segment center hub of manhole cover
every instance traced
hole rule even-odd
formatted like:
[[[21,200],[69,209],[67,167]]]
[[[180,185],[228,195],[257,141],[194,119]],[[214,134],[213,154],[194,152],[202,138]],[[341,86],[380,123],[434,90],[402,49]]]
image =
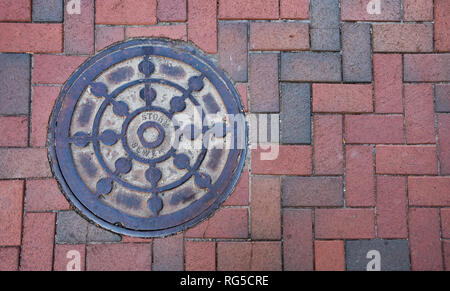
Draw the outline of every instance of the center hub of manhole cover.
[[[232,191],[243,168],[247,143],[247,130],[242,108],[236,90],[224,74],[198,50],[185,43],[145,39],[134,39],[108,48],[85,62],[67,82],[62,90],[53,112],[49,131],[50,153],[53,170],[66,195],[73,205],[88,219],[103,227],[122,234],[145,237],[166,235],[183,230],[198,223],[213,213]]]

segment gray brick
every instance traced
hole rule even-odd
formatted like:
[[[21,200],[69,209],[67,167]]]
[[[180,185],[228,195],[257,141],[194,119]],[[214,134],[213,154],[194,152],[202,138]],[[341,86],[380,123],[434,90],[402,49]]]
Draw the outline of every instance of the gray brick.
[[[235,82],[247,82],[248,47],[247,38],[247,23],[225,23],[221,22],[219,25],[219,41],[218,45],[219,59],[219,64],[230,76]]]
[[[341,56],[337,53],[325,53],[303,52],[297,53],[282,53],[281,58],[281,81],[294,81],[317,82],[340,82],[342,78],[341,75]]]
[[[340,42],[340,28],[320,28],[318,29],[310,29],[311,39],[311,49],[317,51],[340,51],[341,47]]]
[[[29,110],[30,90],[30,67],[31,63],[29,54],[0,54],[0,114],[28,114]]]
[[[450,112],[450,84],[437,84],[435,90],[435,94],[436,94],[435,98],[436,106],[436,112]]]
[[[120,242],[122,237],[118,235],[109,231],[103,229],[94,225],[95,224],[89,224],[87,232],[87,242]]]
[[[278,54],[274,53],[269,53],[265,54],[250,54],[250,68],[249,77],[250,99],[250,108],[252,112],[279,112],[279,99],[278,76]]]
[[[340,17],[339,0],[310,0],[310,8],[311,28],[335,28],[339,27]]]
[[[33,16],[32,14],[33,21],[44,22],[63,22],[63,0],[32,0],[33,5],[32,8]]]
[[[371,82],[372,80],[371,40],[370,29],[370,24],[362,23],[344,23],[342,27],[342,47],[343,74],[344,82]]]
[[[89,222],[80,216],[74,211],[64,211],[58,213],[57,218],[56,236],[55,237],[56,243],[69,243],[73,244],[80,243],[85,243],[87,236],[87,230]]]
[[[372,257],[368,259],[367,255],[369,251],[374,250],[378,251],[380,254],[380,263],[381,271],[409,271],[410,269],[409,244],[407,240],[384,240],[377,239],[373,240],[346,241],[346,258],[347,270],[352,271],[366,271],[368,263],[372,260]]]
[[[281,114],[281,137],[282,143],[297,144],[311,144],[311,84],[291,83],[283,83],[281,86],[281,101],[282,105]]]

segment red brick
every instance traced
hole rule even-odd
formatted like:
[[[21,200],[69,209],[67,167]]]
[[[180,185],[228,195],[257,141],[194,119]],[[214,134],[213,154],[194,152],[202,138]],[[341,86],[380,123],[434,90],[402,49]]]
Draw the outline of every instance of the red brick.
[[[372,85],[352,84],[313,84],[313,112],[373,112],[372,91]]]
[[[246,83],[238,83],[234,86],[236,86],[236,89],[241,98],[241,102],[244,108],[245,112],[248,112],[248,84]]]
[[[277,271],[281,270],[281,242],[219,242],[217,246],[217,253],[218,261],[217,265],[218,271]]]
[[[344,241],[315,241],[315,271],[345,271],[345,260]]]
[[[405,81],[420,82],[439,82],[450,81],[450,54],[404,54],[404,77]]]
[[[95,30],[95,47],[96,51],[98,51],[102,50],[113,43],[123,41],[125,37],[125,31],[123,27],[119,26],[97,26]]]
[[[54,106],[56,100],[60,91],[60,87],[48,86],[35,86],[33,91],[32,112],[31,144],[32,146],[36,147],[45,146],[47,139],[47,129],[51,113]]]
[[[373,152],[373,146],[346,146],[346,205],[351,207],[364,206],[375,206],[375,184]]]
[[[371,0],[342,0],[341,7],[341,20],[352,21],[360,20],[365,21],[399,21],[401,18],[401,0],[385,0],[381,1],[381,14],[369,14],[367,11],[367,7],[370,1]]]
[[[260,146],[256,149],[252,150],[252,174],[271,175],[269,174],[280,175],[308,175],[312,174],[312,150],[311,146],[295,145],[283,145],[273,144],[269,150],[263,150]]]
[[[445,269],[446,271],[450,271],[450,241],[443,241],[443,252],[445,264]]]
[[[403,113],[402,89],[402,56],[399,54],[373,54],[374,85],[375,112],[380,113]]]
[[[84,244],[78,245],[55,245],[55,255],[53,267],[55,271],[84,271],[86,263],[85,262],[85,258],[86,248]]]
[[[436,146],[376,146],[376,170],[377,174],[405,174],[409,175],[420,174],[428,174],[433,175],[437,174],[437,167]]]
[[[280,177],[254,176],[252,179],[252,186],[251,193],[252,197],[251,210],[251,237],[256,240],[261,239],[281,239],[281,226],[280,191],[281,193],[280,184]]]
[[[314,115],[314,167],[315,165],[314,173],[317,175],[331,175],[335,174],[338,175],[343,174],[344,170],[343,161],[342,128],[342,117],[338,115]]]
[[[186,14],[187,6],[186,0],[158,0],[157,9],[157,16],[159,21],[175,22],[178,21],[186,21],[187,17],[187,12]]]
[[[191,238],[248,238],[248,208],[223,208],[215,213],[213,216],[200,224],[190,229],[186,233],[186,237]]]
[[[0,271],[16,271],[18,270],[19,260],[19,248],[14,247],[2,248],[4,247],[0,248]]]
[[[433,28],[431,24],[420,24],[404,23],[402,24],[376,24],[372,25],[373,45],[373,50],[376,52],[431,52],[433,49],[433,34],[432,32]]]
[[[419,271],[432,270],[434,271],[443,270],[442,253],[440,238],[439,213],[438,209],[426,208],[409,208],[409,238],[411,254],[411,265],[413,271]]]
[[[247,67],[248,59],[248,32],[247,23],[231,23],[223,22],[219,24],[219,42],[218,46],[219,60],[219,66],[227,72],[234,81],[241,82],[247,82],[248,78],[248,65]]]
[[[0,0],[0,21],[31,21],[31,0]]]
[[[143,244],[123,243],[121,244],[100,244],[87,246],[87,264],[86,269],[89,271],[150,271],[151,267],[152,255],[151,244]]]
[[[216,268],[216,243],[211,241],[185,241],[185,253],[186,251],[185,260],[185,267],[186,271],[214,271]]]
[[[186,24],[178,24],[174,25],[165,25],[151,26],[129,27],[126,28],[126,38],[137,37],[162,37],[187,41],[187,29]]]
[[[306,23],[284,22],[252,22],[250,25],[250,50],[269,50],[282,51],[286,50],[290,51],[295,50],[309,50],[309,25]]]
[[[248,0],[220,0],[219,3],[219,18],[222,19],[279,19],[279,5],[278,0],[262,0],[258,1]]]
[[[450,185],[450,177],[408,177],[409,205],[414,206],[450,206],[450,197],[449,193]]]
[[[0,148],[0,163],[2,166],[0,169],[0,178],[28,178],[51,177],[52,175],[47,157],[47,149],[43,148],[39,149],[35,148]]]
[[[406,135],[407,143],[410,144],[414,144],[435,143],[434,122],[434,109],[433,86],[430,84],[405,84],[404,88],[405,104]]]
[[[309,17],[309,1],[307,0],[280,0],[280,18],[285,19],[308,19]]]
[[[157,0],[149,0],[145,1],[135,0],[114,0],[110,1],[96,1],[96,24],[137,25],[151,25],[157,23],[156,12]]]
[[[31,23],[0,23],[0,38],[3,40],[0,43],[0,52],[28,52],[39,53],[55,53],[62,52],[63,48],[63,39],[62,24]]]
[[[134,237],[123,235],[122,238],[122,243],[152,243],[153,241],[153,239],[151,238],[144,238]]]
[[[434,8],[434,16],[435,20],[434,25],[435,50],[441,52],[450,52],[450,2],[446,0],[435,0],[434,3],[435,7]]]
[[[240,179],[233,192],[227,199],[223,204],[225,206],[248,206],[249,204],[249,175],[248,168],[244,166]]]
[[[164,238],[158,238],[153,241],[153,270],[158,271],[183,271],[184,265],[183,244],[184,242],[183,233]]]
[[[433,0],[403,0],[403,21],[433,21]]]
[[[94,53],[94,42],[95,38],[94,31],[94,0],[85,0],[80,2],[81,14],[69,14],[66,9],[64,9],[65,13],[64,18],[64,43],[65,41],[64,49],[65,53],[72,54],[90,54]],[[65,1],[67,6],[68,0]]]
[[[211,53],[212,54],[217,53],[217,2],[214,0],[204,0],[202,1],[188,0],[188,37],[190,41],[192,41],[207,53]]]
[[[52,55],[34,55],[33,82],[43,84],[61,84],[65,83],[70,76],[87,58],[83,56],[74,56]]]
[[[16,246],[20,245],[21,241],[22,218],[23,208],[24,186],[24,182],[22,181],[4,180],[6,181],[0,181],[0,221],[3,221],[0,225],[0,246]]]
[[[283,248],[284,270],[291,271],[308,271],[313,270],[313,246],[312,211],[308,209],[284,209],[283,214]]]
[[[269,54],[250,54],[249,63],[249,76],[250,98],[250,108],[252,112],[279,112],[280,105],[279,104],[279,95],[278,72],[278,54],[271,53]]]
[[[450,208],[442,208],[440,211],[441,216],[441,220],[442,238],[446,238],[449,239],[450,237]]]
[[[345,143],[369,143],[371,144],[384,143],[393,144],[404,143],[403,122],[403,115],[345,115]]]
[[[374,210],[372,209],[315,209],[315,235],[316,239],[369,239],[375,237]]]
[[[406,207],[407,203],[406,186],[406,177],[377,176],[377,233],[379,238],[407,238],[407,218]]]
[[[59,188],[55,179],[40,179],[36,180],[27,180],[26,207],[27,211],[40,211],[63,210],[70,210],[71,208],[69,204],[61,192]]]
[[[437,114],[438,130],[437,134],[438,136],[438,148],[440,167],[440,175],[450,175],[450,114]]]
[[[53,249],[55,230],[56,217],[55,213],[26,213],[24,221],[24,225],[21,258],[21,262],[20,266],[22,271],[51,271],[53,263]]]
[[[284,177],[282,181],[282,202],[283,206],[291,206],[298,207],[304,206],[308,207],[315,206],[343,206],[343,182],[342,177],[297,177],[293,176],[291,177]]]
[[[22,116],[13,116],[9,117],[0,117],[0,146],[5,147],[26,147],[28,143],[28,117]]]

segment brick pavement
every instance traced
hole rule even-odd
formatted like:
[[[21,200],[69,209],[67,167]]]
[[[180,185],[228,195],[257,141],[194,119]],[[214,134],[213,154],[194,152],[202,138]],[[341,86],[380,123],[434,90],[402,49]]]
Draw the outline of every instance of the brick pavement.
[[[381,0],[381,14],[368,14],[366,8],[370,0],[157,0],[147,1],[125,0],[81,0],[81,14],[71,14],[64,8],[70,1],[0,0],[0,270],[214,270],[363,270],[376,267],[379,258],[382,270],[450,270],[450,2],[446,0]],[[48,119],[62,84],[86,58],[115,42],[135,37],[163,37],[190,41],[212,56],[233,80],[249,113],[280,113],[280,155],[273,161],[261,161],[262,148],[255,148],[249,154],[244,172],[236,190],[214,216],[191,229],[168,238],[138,239],[114,234],[90,224],[73,211],[61,193],[51,173],[47,158],[46,135]]]

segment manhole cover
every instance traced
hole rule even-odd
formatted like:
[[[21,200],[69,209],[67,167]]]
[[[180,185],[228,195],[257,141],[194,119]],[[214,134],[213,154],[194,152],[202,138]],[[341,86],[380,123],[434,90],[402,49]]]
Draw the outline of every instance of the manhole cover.
[[[148,39],[136,39],[110,47],[85,62],[67,82],[61,92],[53,112],[49,131],[50,153],[53,170],[69,200],[86,217],[103,227],[122,234],[145,237],[166,235],[183,230],[196,224],[210,215],[231,193],[241,173],[245,157],[247,140],[247,129],[241,105],[236,90],[224,74],[198,50],[185,43]]]

